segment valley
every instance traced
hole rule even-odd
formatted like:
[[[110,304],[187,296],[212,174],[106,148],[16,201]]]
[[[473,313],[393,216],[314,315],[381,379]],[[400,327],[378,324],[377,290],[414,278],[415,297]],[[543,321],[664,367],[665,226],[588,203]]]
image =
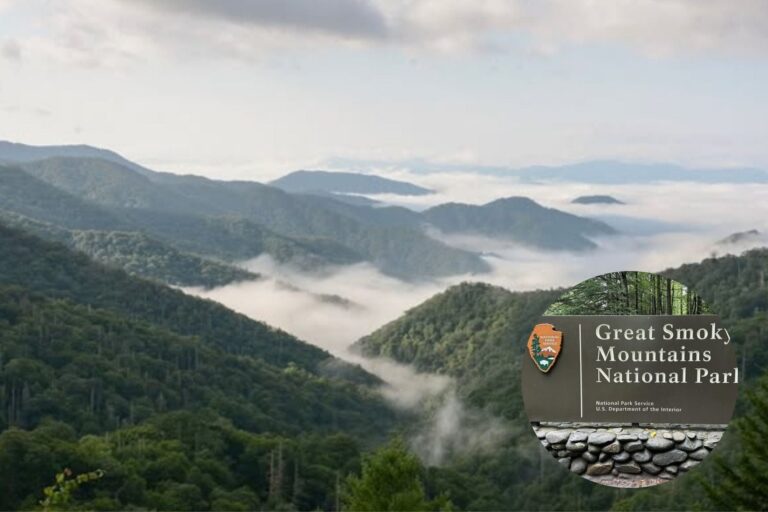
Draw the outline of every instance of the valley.
[[[566,287],[611,267],[661,270],[698,289],[725,318],[744,362],[740,378],[753,385],[768,357],[761,341],[765,296],[762,277],[768,263],[764,250],[706,258],[728,248],[716,241],[744,229],[743,211],[726,211],[711,225],[700,214],[713,208],[705,200],[737,193],[760,199],[762,190],[740,185],[701,187],[687,197],[688,208],[674,216],[682,231],[624,232],[599,219],[603,203],[571,204],[584,185],[567,186],[537,203],[545,184],[475,175],[472,201],[458,179],[395,175],[399,187],[413,180],[430,193],[394,194],[385,187],[351,202],[336,195],[362,192],[337,185],[323,190],[291,193],[254,182],[228,182],[156,172],[111,153],[87,147],[41,148],[0,145],[0,291],[0,359],[3,382],[0,455],[39,444],[48,452],[36,462],[23,463],[14,479],[6,481],[4,508],[28,507],[51,473],[64,464],[82,472],[99,466],[108,474],[81,502],[95,508],[133,505],[160,508],[282,507],[337,509],[340,481],[357,472],[366,456],[395,436],[419,459],[430,498],[446,495],[458,509],[567,508],[564,496],[578,496],[584,510],[648,499],[660,507],[695,483],[683,479],[664,493],[643,498],[566,482],[568,474],[547,469],[553,462],[539,453],[522,410],[518,376],[522,344],[531,324]],[[645,191],[609,183],[604,192],[621,190],[623,214],[649,223],[669,221],[666,206],[642,198]],[[646,186],[660,197],[684,193],[679,184]],[[564,495],[545,490],[570,485]]]

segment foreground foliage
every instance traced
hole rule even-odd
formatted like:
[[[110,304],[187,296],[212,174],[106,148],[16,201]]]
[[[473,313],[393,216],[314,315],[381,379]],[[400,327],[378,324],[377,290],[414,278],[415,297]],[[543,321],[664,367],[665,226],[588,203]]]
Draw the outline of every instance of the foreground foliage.
[[[138,507],[165,510],[283,508],[331,508],[336,500],[334,483],[356,469],[360,445],[382,441],[397,419],[371,387],[378,379],[292,337],[219,306],[97,264],[64,248],[0,226],[0,507],[0,511],[35,507],[51,475],[69,467],[76,475],[101,467],[107,474],[98,484],[73,491],[73,507],[99,510]]]
[[[363,460],[361,476],[351,475],[346,479],[343,499],[344,509],[358,512],[395,511],[414,511],[447,510],[451,508],[450,503],[443,496],[431,501],[427,498],[423,482],[424,476],[424,468],[416,456],[408,452],[402,440],[396,439]]]

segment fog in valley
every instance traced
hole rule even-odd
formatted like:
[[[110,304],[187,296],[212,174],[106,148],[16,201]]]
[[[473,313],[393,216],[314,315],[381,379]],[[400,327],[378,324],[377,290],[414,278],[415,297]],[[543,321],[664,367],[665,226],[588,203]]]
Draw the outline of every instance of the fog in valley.
[[[459,174],[425,175],[397,172],[386,175],[431,188],[438,192],[424,196],[372,196],[378,200],[420,209],[451,201],[481,204],[503,197],[527,196],[546,206],[582,216],[601,219],[615,227],[621,234],[594,240],[600,248],[586,252],[543,251],[521,246],[511,241],[471,235],[444,235],[435,230],[428,230],[430,235],[450,245],[481,253],[494,270],[490,274],[460,275],[428,281],[408,282],[385,275],[368,263],[326,269],[321,272],[305,272],[291,265],[279,265],[268,257],[242,262],[242,266],[266,276],[259,281],[234,284],[210,290],[190,289],[191,293],[211,298],[247,315],[280,328],[340,356],[345,356],[350,344],[448,287],[463,281],[482,281],[502,286],[512,291],[566,287],[597,274],[618,270],[658,271],[687,262],[696,262],[715,254],[737,253],[766,242],[762,234],[728,245],[716,243],[734,233],[756,229],[765,234],[765,220],[768,216],[768,188],[746,184],[713,184],[669,183],[636,185],[532,184],[497,177]],[[571,205],[572,198],[587,194],[606,194],[623,201],[624,205]],[[351,303],[342,304],[319,295],[338,296]]]
[[[481,253],[494,271],[480,275],[460,275],[428,281],[407,282],[383,274],[367,263],[308,272],[289,265],[281,265],[264,256],[241,264],[265,277],[259,281],[245,282],[209,290],[187,289],[189,293],[212,299],[251,317],[284,330],[353,363],[357,363],[384,380],[383,396],[398,407],[430,409],[427,421],[412,439],[413,448],[428,462],[436,465],[450,453],[482,451],[483,447],[493,447],[509,432],[503,422],[480,411],[470,410],[457,397],[450,377],[418,373],[409,367],[382,359],[365,359],[349,349],[355,342],[450,286],[465,281],[485,281],[515,291],[571,286],[594,275],[617,270],[658,271],[684,263],[699,261],[714,254],[736,253],[765,243],[765,225],[755,225],[755,220],[768,218],[768,189],[749,185],[672,183],[635,185],[533,184],[491,176],[445,174],[417,175],[398,171],[387,176],[435,189],[435,194],[423,196],[376,196],[376,200],[419,210],[450,201],[482,204],[502,197],[527,196],[544,205],[579,215],[603,220],[618,229],[620,235],[594,240],[600,248],[582,253],[539,251],[509,241],[466,235],[446,235],[434,230],[428,234],[450,245]],[[570,203],[576,196],[609,194],[626,204],[620,205],[579,205]],[[735,243],[718,245],[718,241],[731,234],[753,229],[762,233]]]

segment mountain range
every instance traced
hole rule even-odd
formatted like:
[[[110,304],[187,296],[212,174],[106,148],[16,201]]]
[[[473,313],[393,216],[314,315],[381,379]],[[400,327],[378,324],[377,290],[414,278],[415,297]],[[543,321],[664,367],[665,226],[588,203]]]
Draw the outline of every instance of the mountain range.
[[[352,194],[392,194],[408,196],[429,195],[434,191],[409,183],[385,178],[379,176],[347,172],[334,172],[314,170],[300,170],[288,174],[268,184],[290,192],[302,192],[309,193],[318,192]]]
[[[715,183],[768,183],[768,171],[761,169],[740,167],[713,169],[699,169],[664,163],[636,163],[607,160],[595,160],[556,166],[532,166],[519,168],[500,166],[434,163],[421,159],[414,159],[402,161],[363,160],[339,158],[328,159],[327,164],[336,168],[381,169],[396,168],[419,174],[452,173],[475,174],[515,178],[527,183],[566,182],[594,184],[630,184],[672,182]]]
[[[465,233],[505,237],[520,243],[547,250],[586,250],[596,248],[591,238],[615,233],[603,223],[548,209],[523,198],[511,198],[480,206],[447,204],[420,213],[402,207],[389,207],[344,200],[327,191],[320,194],[288,193],[278,188],[248,181],[219,181],[196,176],[156,172],[132,163],[113,152],[84,146],[58,146],[38,147],[4,143],[0,145],[0,161],[11,162],[0,169],[0,215],[18,225],[38,225],[38,234],[62,241],[61,229],[73,231],[98,230],[106,233],[90,237],[90,241],[109,240],[109,232],[138,233],[152,240],[153,247],[168,246],[189,261],[193,257],[229,264],[267,254],[280,262],[289,262],[311,270],[324,266],[369,262],[388,274],[408,280],[487,272],[491,266],[478,254],[448,245],[428,235],[424,228],[431,225],[446,233]],[[322,173],[322,180],[359,184],[359,175]],[[363,182],[380,186],[396,186],[415,192],[411,185],[364,176]],[[93,243],[79,247],[94,254],[99,250]],[[123,244],[123,248],[136,247],[140,244]],[[113,258],[114,264],[127,259]]]
[[[446,233],[480,234],[485,236],[506,238],[529,246],[550,250],[584,250],[593,249],[598,246],[590,239],[597,237],[615,235],[616,231],[605,223],[595,220],[585,218],[542,206],[530,199],[523,197],[512,197],[496,200],[481,206],[453,203],[436,206],[423,212],[423,217],[426,222]]]
[[[77,509],[241,510],[267,509],[336,510],[346,475],[359,474],[371,449],[396,432],[409,437],[433,420],[445,430],[460,411],[420,418],[389,405],[376,390],[383,383],[374,376],[278,329],[159,283],[219,276],[214,279],[258,279],[223,261],[227,255],[298,250],[308,258],[363,257],[336,240],[302,237],[292,234],[303,215],[321,214],[352,229],[419,234],[425,222],[447,232],[521,237],[508,211],[553,230],[558,226],[591,236],[607,236],[604,225],[544,208],[525,198],[510,198],[479,206],[448,204],[420,213],[402,208],[371,208],[311,195],[293,195],[259,184],[225,182],[133,170],[111,160],[67,156],[15,163],[0,169],[0,471],[0,509],[30,509],[37,505],[41,491],[64,466],[77,474],[103,468],[106,476],[75,496]],[[447,453],[443,464],[418,471],[426,494],[449,498],[454,508],[472,510],[703,508],[694,478],[681,478],[661,488],[628,493],[591,484],[557,469],[557,461],[544,457],[524,415],[519,388],[519,372],[524,340],[534,321],[562,291],[511,292],[488,284],[466,283],[449,288],[358,341],[355,348],[367,356],[385,356],[423,371],[452,377],[458,399],[474,418],[490,418],[505,435],[473,453]],[[714,258],[663,272],[698,291],[721,316],[737,349],[746,386],[752,386],[768,365],[766,345],[768,250],[755,250],[740,256]],[[250,218],[266,216],[267,208],[252,197],[274,204],[276,215],[295,211],[296,217],[273,219],[269,229]],[[715,481],[714,464],[701,464],[702,480]],[[730,460],[738,453],[726,439],[719,450]],[[162,205],[162,190],[175,193]],[[742,402],[737,414],[752,414]],[[483,437],[470,429],[467,436]]]

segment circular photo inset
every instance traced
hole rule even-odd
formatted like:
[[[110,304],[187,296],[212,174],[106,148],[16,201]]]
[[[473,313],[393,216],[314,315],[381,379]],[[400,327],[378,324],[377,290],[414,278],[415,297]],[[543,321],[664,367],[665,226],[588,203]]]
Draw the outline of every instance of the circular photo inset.
[[[522,369],[522,386],[525,408],[534,432],[546,451],[568,470],[594,482],[615,487],[646,487],[672,480],[694,469],[716,447],[731,418],[737,397],[739,372],[729,333],[698,294],[684,285],[660,275],[642,272],[613,272],[586,280],[564,293],[545,313],[529,333]]]

